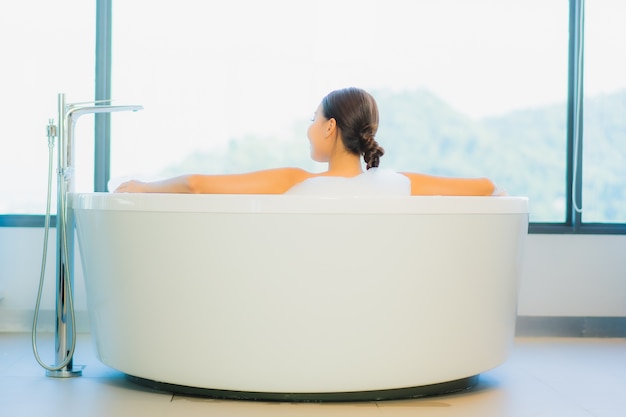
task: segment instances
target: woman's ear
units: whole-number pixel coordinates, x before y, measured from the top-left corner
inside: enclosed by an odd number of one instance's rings
[[[329,137],[330,136],[335,132],[336,128],[336,121],[334,118],[330,118],[327,122],[325,134],[325,137]]]

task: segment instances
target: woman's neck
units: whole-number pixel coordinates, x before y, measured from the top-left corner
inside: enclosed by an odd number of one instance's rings
[[[333,156],[328,164],[328,170],[325,174],[330,176],[353,177],[362,174],[363,172],[361,164],[360,156],[347,153],[342,153]]]

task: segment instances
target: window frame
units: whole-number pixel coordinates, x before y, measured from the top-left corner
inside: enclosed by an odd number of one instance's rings
[[[529,224],[529,234],[626,234],[626,223],[591,223],[582,221],[582,213],[576,210],[576,206],[581,207],[583,199],[582,192],[583,148],[583,98],[584,86],[583,75],[584,53],[584,0],[569,0],[569,28],[570,36],[568,42],[568,82],[566,145],[566,172],[565,180],[566,196],[565,221],[556,223],[533,222]],[[96,44],[95,67],[95,100],[110,99],[111,88],[112,8],[112,0],[96,0]],[[94,191],[105,191],[110,174],[110,114],[103,113],[95,115],[94,142]],[[0,227],[43,227],[45,223],[45,215],[0,214]],[[52,215],[50,225],[55,226],[56,216]]]

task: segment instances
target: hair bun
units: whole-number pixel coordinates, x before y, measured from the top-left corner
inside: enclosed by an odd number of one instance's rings
[[[366,164],[366,168],[369,169],[373,167],[378,167],[380,162],[380,157],[384,156],[384,150],[378,143],[375,139],[373,134],[371,134],[371,129],[369,129],[369,133],[362,134],[362,148],[361,153],[363,157]]]

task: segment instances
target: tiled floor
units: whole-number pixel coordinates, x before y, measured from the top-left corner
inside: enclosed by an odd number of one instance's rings
[[[351,403],[277,403],[219,400],[187,397],[152,391],[130,383],[122,374],[99,363],[95,356],[89,335],[80,335],[74,363],[87,365],[82,377],[66,379],[49,378],[33,359],[29,334],[0,333],[0,415],[4,417],[111,416],[119,417],[214,416],[418,416],[508,417],[515,416],[584,417],[622,417],[626,415],[626,339],[608,339],[518,338],[513,353],[507,362],[499,367],[483,374],[478,385],[470,391],[459,394],[402,401]],[[52,361],[52,338],[48,335],[41,335],[39,348],[43,358]]]

